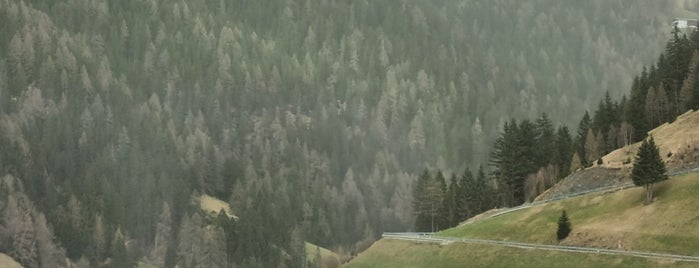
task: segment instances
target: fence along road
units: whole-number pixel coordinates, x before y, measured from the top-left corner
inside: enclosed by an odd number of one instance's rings
[[[511,247],[530,249],[536,249],[560,251],[586,253],[629,256],[649,258],[667,259],[681,261],[699,262],[699,257],[693,256],[671,254],[635,251],[616,250],[600,248],[569,246],[538,244],[516,242],[492,240],[463,238],[437,236],[432,233],[422,233],[406,232],[404,233],[383,233],[381,238],[419,242],[446,244],[450,244],[455,242],[477,244],[497,245]],[[491,218],[499,216],[538,205],[561,200],[592,193],[605,192],[611,192],[633,187],[633,182],[620,185],[603,187],[562,196],[557,196],[552,198],[514,207],[491,215],[485,218]],[[699,167],[672,172],[669,176],[672,177],[699,171]]]
[[[516,242],[492,240],[462,238],[438,236],[431,233],[383,233],[382,238],[388,239],[428,243],[436,243],[446,245],[453,243],[462,243],[488,245],[492,245],[510,247],[528,249],[534,249],[594,254],[616,255],[637,257],[661,259],[691,262],[699,262],[699,257],[683,255],[659,253],[636,251],[616,250],[600,248],[569,246],[538,244]]]
[[[608,192],[612,192],[634,187],[633,181],[619,185],[607,186],[565,195],[554,196],[554,197],[543,200],[537,201],[506,209],[502,211],[498,212],[484,218],[491,218],[499,216],[538,205],[571,198],[579,196],[593,193]],[[699,171],[699,167],[694,167],[694,168],[682,170],[678,171],[668,174],[669,177],[673,177]],[[467,224],[472,223],[467,220]]]

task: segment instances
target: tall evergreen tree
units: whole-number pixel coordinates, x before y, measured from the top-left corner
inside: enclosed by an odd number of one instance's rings
[[[592,121],[588,112],[586,111],[578,125],[577,134],[575,140],[575,150],[579,156],[583,166],[587,166],[587,157],[585,147],[588,131],[592,126]]]
[[[644,66],[641,78],[636,77],[632,84],[629,100],[624,108],[624,114],[623,116],[634,130],[632,137],[643,138],[648,129],[648,122],[645,105],[647,96],[647,88],[644,88],[647,78],[646,68]],[[635,139],[631,139],[631,142],[635,142]]]
[[[440,218],[444,218],[444,224],[442,228],[446,228],[456,226],[459,222],[459,218],[457,213],[458,209],[458,193],[461,192],[460,187],[458,184],[455,173],[450,176],[450,182],[447,190],[444,197],[442,206],[442,210]]]
[[[573,153],[573,142],[568,129],[566,126],[561,126],[556,130],[555,147],[556,150],[554,159],[555,163],[554,163],[558,169],[558,177],[563,178],[570,174],[571,160]]]
[[[564,239],[568,236],[572,229],[571,224],[565,210],[563,210],[561,216],[560,216],[558,221],[557,238],[559,241]]]
[[[415,225],[415,231],[428,232],[433,232],[439,229],[444,220],[439,213],[443,211],[442,207],[445,191],[445,186],[444,179],[441,172],[438,172],[433,178],[426,169],[419,178],[416,186],[413,191],[413,209],[416,216]]]
[[[697,73],[699,61],[699,51],[695,51],[689,66],[686,77],[682,85],[679,93],[678,114],[684,113],[687,109],[696,108],[694,101],[694,97],[697,86],[697,80],[698,78]]]
[[[635,160],[632,171],[632,180],[636,186],[643,186],[646,191],[646,195],[645,202],[648,203],[652,202],[653,198],[653,186],[654,184],[668,179],[666,168],[660,156],[658,147],[656,145],[652,136],[650,138],[643,141],[636,157]]]
[[[545,166],[551,163],[556,155],[555,131],[552,123],[547,114],[543,113],[536,121],[536,127],[537,135],[536,139],[537,143],[538,153],[536,164],[538,166]]]
[[[478,207],[478,213],[485,211],[493,207],[494,194],[492,184],[489,180],[486,174],[482,165],[480,165],[478,170],[476,178],[476,183],[478,191],[477,196],[478,204],[477,209]]]
[[[458,209],[457,213],[461,221],[467,219],[475,215],[476,211],[473,207],[473,191],[475,184],[474,180],[473,175],[469,169],[466,169],[462,175],[459,182],[460,187],[460,191],[457,197]]]
[[[504,131],[496,141],[491,157],[490,165],[494,168],[494,174],[505,192],[504,200],[502,200],[505,205],[516,205],[524,202],[524,182],[527,176],[533,173],[538,169],[537,162],[538,150],[536,142],[536,138],[538,134],[535,124],[528,120],[524,120],[518,124],[514,120],[510,123],[506,123],[504,127]]]

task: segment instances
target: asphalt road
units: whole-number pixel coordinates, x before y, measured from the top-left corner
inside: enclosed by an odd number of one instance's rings
[[[505,209],[499,212],[493,214],[484,218],[490,218],[499,216],[520,210],[532,207],[538,205],[556,201],[563,200],[575,197],[592,193],[609,192],[613,192],[624,189],[630,188],[636,186],[631,182],[620,185],[610,186],[598,188],[590,190],[579,192],[567,195],[554,197],[552,198],[520,205],[520,206]],[[699,167],[683,170],[678,171],[668,174],[669,177],[679,176],[688,173],[697,172],[699,171]]]
[[[462,238],[437,236],[431,233],[383,233],[382,238],[418,242],[449,244],[456,242],[462,243],[496,245],[519,248],[547,250],[596,254],[619,255],[649,258],[666,259],[680,261],[699,262],[699,257],[693,256],[636,251],[618,250],[599,248],[555,245],[524,243],[517,242],[493,240]],[[502,215],[523,209],[529,208],[537,205],[561,200],[592,193],[617,191],[623,189],[634,187],[633,182],[621,185],[594,189],[568,195],[530,203],[507,209],[489,216],[488,218],[496,217]],[[668,175],[671,177],[693,172],[699,171],[699,167],[675,172]]]
[[[446,245],[453,243],[463,243],[487,245],[493,245],[529,249],[550,250],[554,251],[573,252],[591,254],[598,254],[615,255],[639,257],[692,262],[699,262],[699,257],[693,256],[671,254],[659,253],[636,251],[618,250],[600,248],[539,244],[526,243],[494,240],[476,239],[449,237],[437,236],[431,233],[385,233],[381,236],[385,239],[389,239],[428,243],[436,243]]]

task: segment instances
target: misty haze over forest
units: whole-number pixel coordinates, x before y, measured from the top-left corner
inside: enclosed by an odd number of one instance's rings
[[[556,180],[570,172],[571,157],[582,148],[577,126],[588,110],[591,130],[597,109],[619,114],[645,66],[653,66],[673,35],[670,25],[674,17],[697,17],[697,1],[562,1],[554,0],[446,1],[236,0],[202,1],[136,0],[114,1],[80,0],[0,0],[0,251],[26,267],[280,267],[335,266],[320,250],[331,249],[342,262],[366,249],[385,231],[410,231],[435,224],[416,209],[416,185],[439,188],[431,178],[441,176],[441,194],[448,194],[445,181],[469,181],[481,188],[451,194],[491,196],[441,222],[442,228],[490,208],[517,205],[532,197],[496,177],[510,171],[499,165],[499,145],[514,122],[515,128],[551,126],[550,140],[567,140],[565,157],[542,158],[521,177],[555,164]],[[622,119],[594,127],[598,139],[615,141],[577,160],[582,167],[622,141],[616,141]],[[689,68],[694,46],[685,36],[681,44],[684,69]],[[686,71],[671,84],[663,76],[667,93],[680,91]],[[657,122],[626,122],[638,132],[663,122],[659,113]],[[658,79],[648,78],[648,86]]]

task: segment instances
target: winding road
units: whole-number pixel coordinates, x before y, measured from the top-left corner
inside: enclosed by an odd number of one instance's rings
[[[597,188],[585,191],[570,194],[566,195],[558,196],[547,199],[524,204],[515,207],[507,208],[486,217],[484,218],[491,218],[499,216],[520,210],[543,204],[571,198],[592,193],[613,192],[633,187],[635,186],[632,181],[627,183]],[[689,169],[681,170],[668,174],[669,177],[673,177],[686,174],[688,173],[699,172],[699,167],[695,167]],[[466,224],[472,223],[467,220]]]
[[[526,243],[506,241],[477,239],[437,236],[431,233],[383,233],[382,236],[385,239],[402,240],[407,241],[427,243],[436,243],[446,245],[453,243],[463,243],[487,245],[493,245],[518,248],[546,250],[595,254],[617,255],[671,260],[693,262],[699,262],[699,257],[693,256],[648,252],[638,251],[616,250],[600,248],[554,245]]]
[[[495,240],[464,238],[439,236],[432,233],[416,233],[406,232],[404,233],[383,233],[382,238],[388,239],[410,241],[415,242],[447,244],[456,243],[495,245],[518,248],[547,250],[593,254],[617,255],[650,258],[675,260],[676,261],[699,262],[699,256],[694,256],[660,253],[637,251],[617,250],[601,248],[539,244]],[[499,216],[538,205],[561,200],[592,193],[607,192],[611,192],[632,187],[634,187],[633,183],[626,183],[626,184],[604,187],[539,201],[507,209],[491,215],[485,218],[490,218]],[[668,175],[671,177],[699,171],[699,167],[674,172]]]

